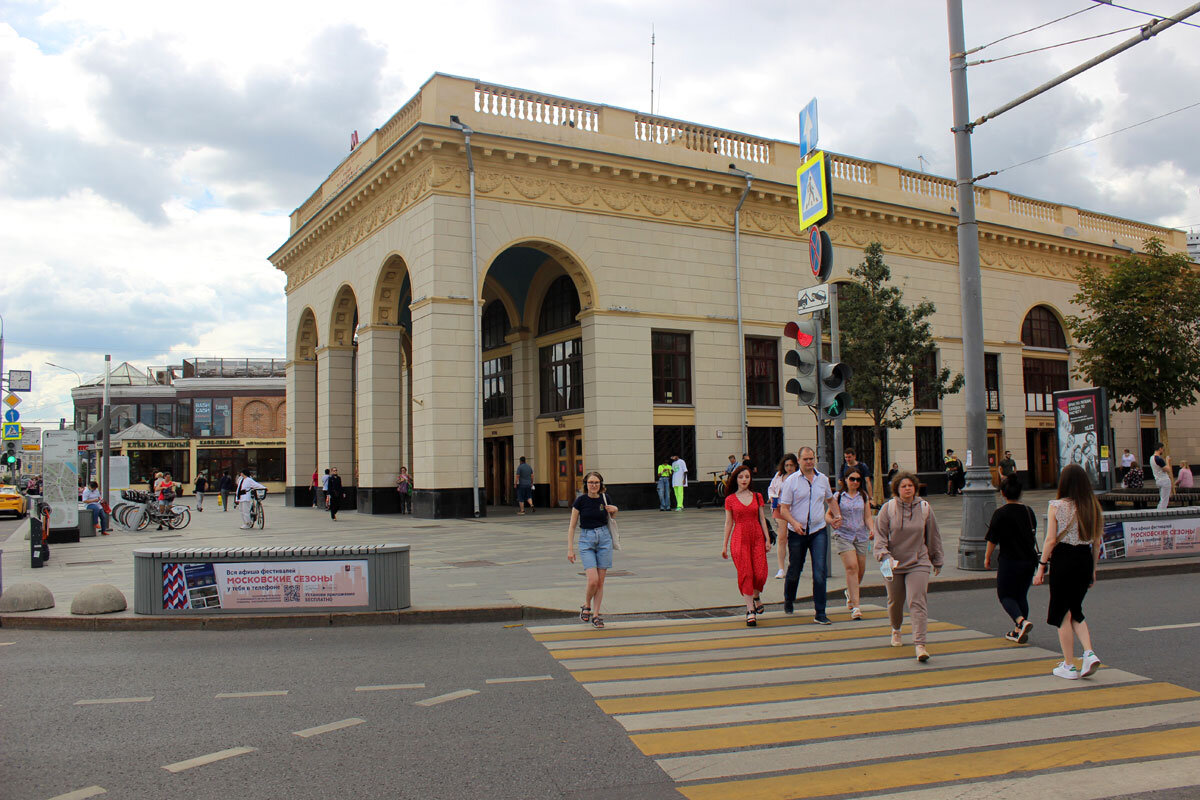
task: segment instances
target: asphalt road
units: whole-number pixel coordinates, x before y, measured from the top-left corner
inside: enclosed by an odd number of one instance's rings
[[[0,798],[41,800],[97,786],[121,798],[261,796],[299,798],[562,798],[566,800],[650,800],[678,796],[666,775],[523,628],[491,624],[215,632],[86,633],[0,629]],[[1195,575],[1102,581],[1085,602],[1098,652],[1106,665],[1200,690],[1200,626],[1140,632],[1133,628],[1200,622]],[[987,632],[1002,633],[1008,624],[990,591],[938,593],[930,597],[931,616]],[[1032,642],[1052,650],[1058,646],[1053,630],[1039,624]],[[1032,618],[1045,616],[1045,589],[1034,589]],[[1166,800],[1194,797],[1195,789],[1138,796]],[[192,767],[187,761],[216,754],[228,757]]]

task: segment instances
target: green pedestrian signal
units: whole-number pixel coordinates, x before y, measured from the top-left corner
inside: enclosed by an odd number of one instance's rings
[[[839,362],[833,363],[821,362],[820,367],[819,396],[819,406],[821,418],[827,420],[843,419],[852,404],[852,399],[845,385],[852,375],[852,371],[849,365]]]

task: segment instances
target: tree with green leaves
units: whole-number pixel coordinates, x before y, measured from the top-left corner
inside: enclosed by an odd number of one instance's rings
[[[1114,410],[1158,414],[1160,440],[1168,445],[1167,412],[1195,405],[1200,387],[1200,273],[1183,253],[1168,253],[1163,242],[1153,237],[1145,242],[1143,253],[1122,258],[1107,269],[1087,264],[1075,271],[1080,290],[1072,299],[1085,313],[1067,318],[1067,326],[1083,350],[1076,361],[1075,375],[1105,389]]]
[[[847,385],[855,407],[871,416],[874,446],[875,502],[882,502],[882,437],[885,429],[898,429],[914,411],[914,379],[930,355],[936,352],[930,320],[936,310],[933,302],[923,301],[914,306],[905,305],[901,288],[890,284],[891,270],[884,262],[882,246],[874,241],[865,248],[865,261],[848,271],[854,282],[838,284],[840,359],[852,367],[853,374]],[[959,391],[965,382],[962,374],[952,376],[949,368],[942,368],[922,387],[939,398]]]

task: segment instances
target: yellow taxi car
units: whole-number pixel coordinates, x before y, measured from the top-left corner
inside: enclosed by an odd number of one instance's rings
[[[25,496],[19,492],[16,486],[10,485],[0,485],[0,514],[6,513],[14,515],[19,518],[24,517],[27,513],[27,500]]]

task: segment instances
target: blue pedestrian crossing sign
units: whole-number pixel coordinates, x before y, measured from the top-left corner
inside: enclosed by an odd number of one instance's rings
[[[815,151],[803,163],[797,171],[797,185],[800,227],[803,229],[822,224],[832,217],[833,211],[829,158],[823,151]]]
[[[20,440],[22,437],[22,427],[20,423],[6,422],[3,425],[3,440]]]
[[[800,136],[799,140],[801,157],[806,156],[816,148],[818,141],[818,128],[817,99],[813,98],[805,108],[800,112],[799,121]]]

